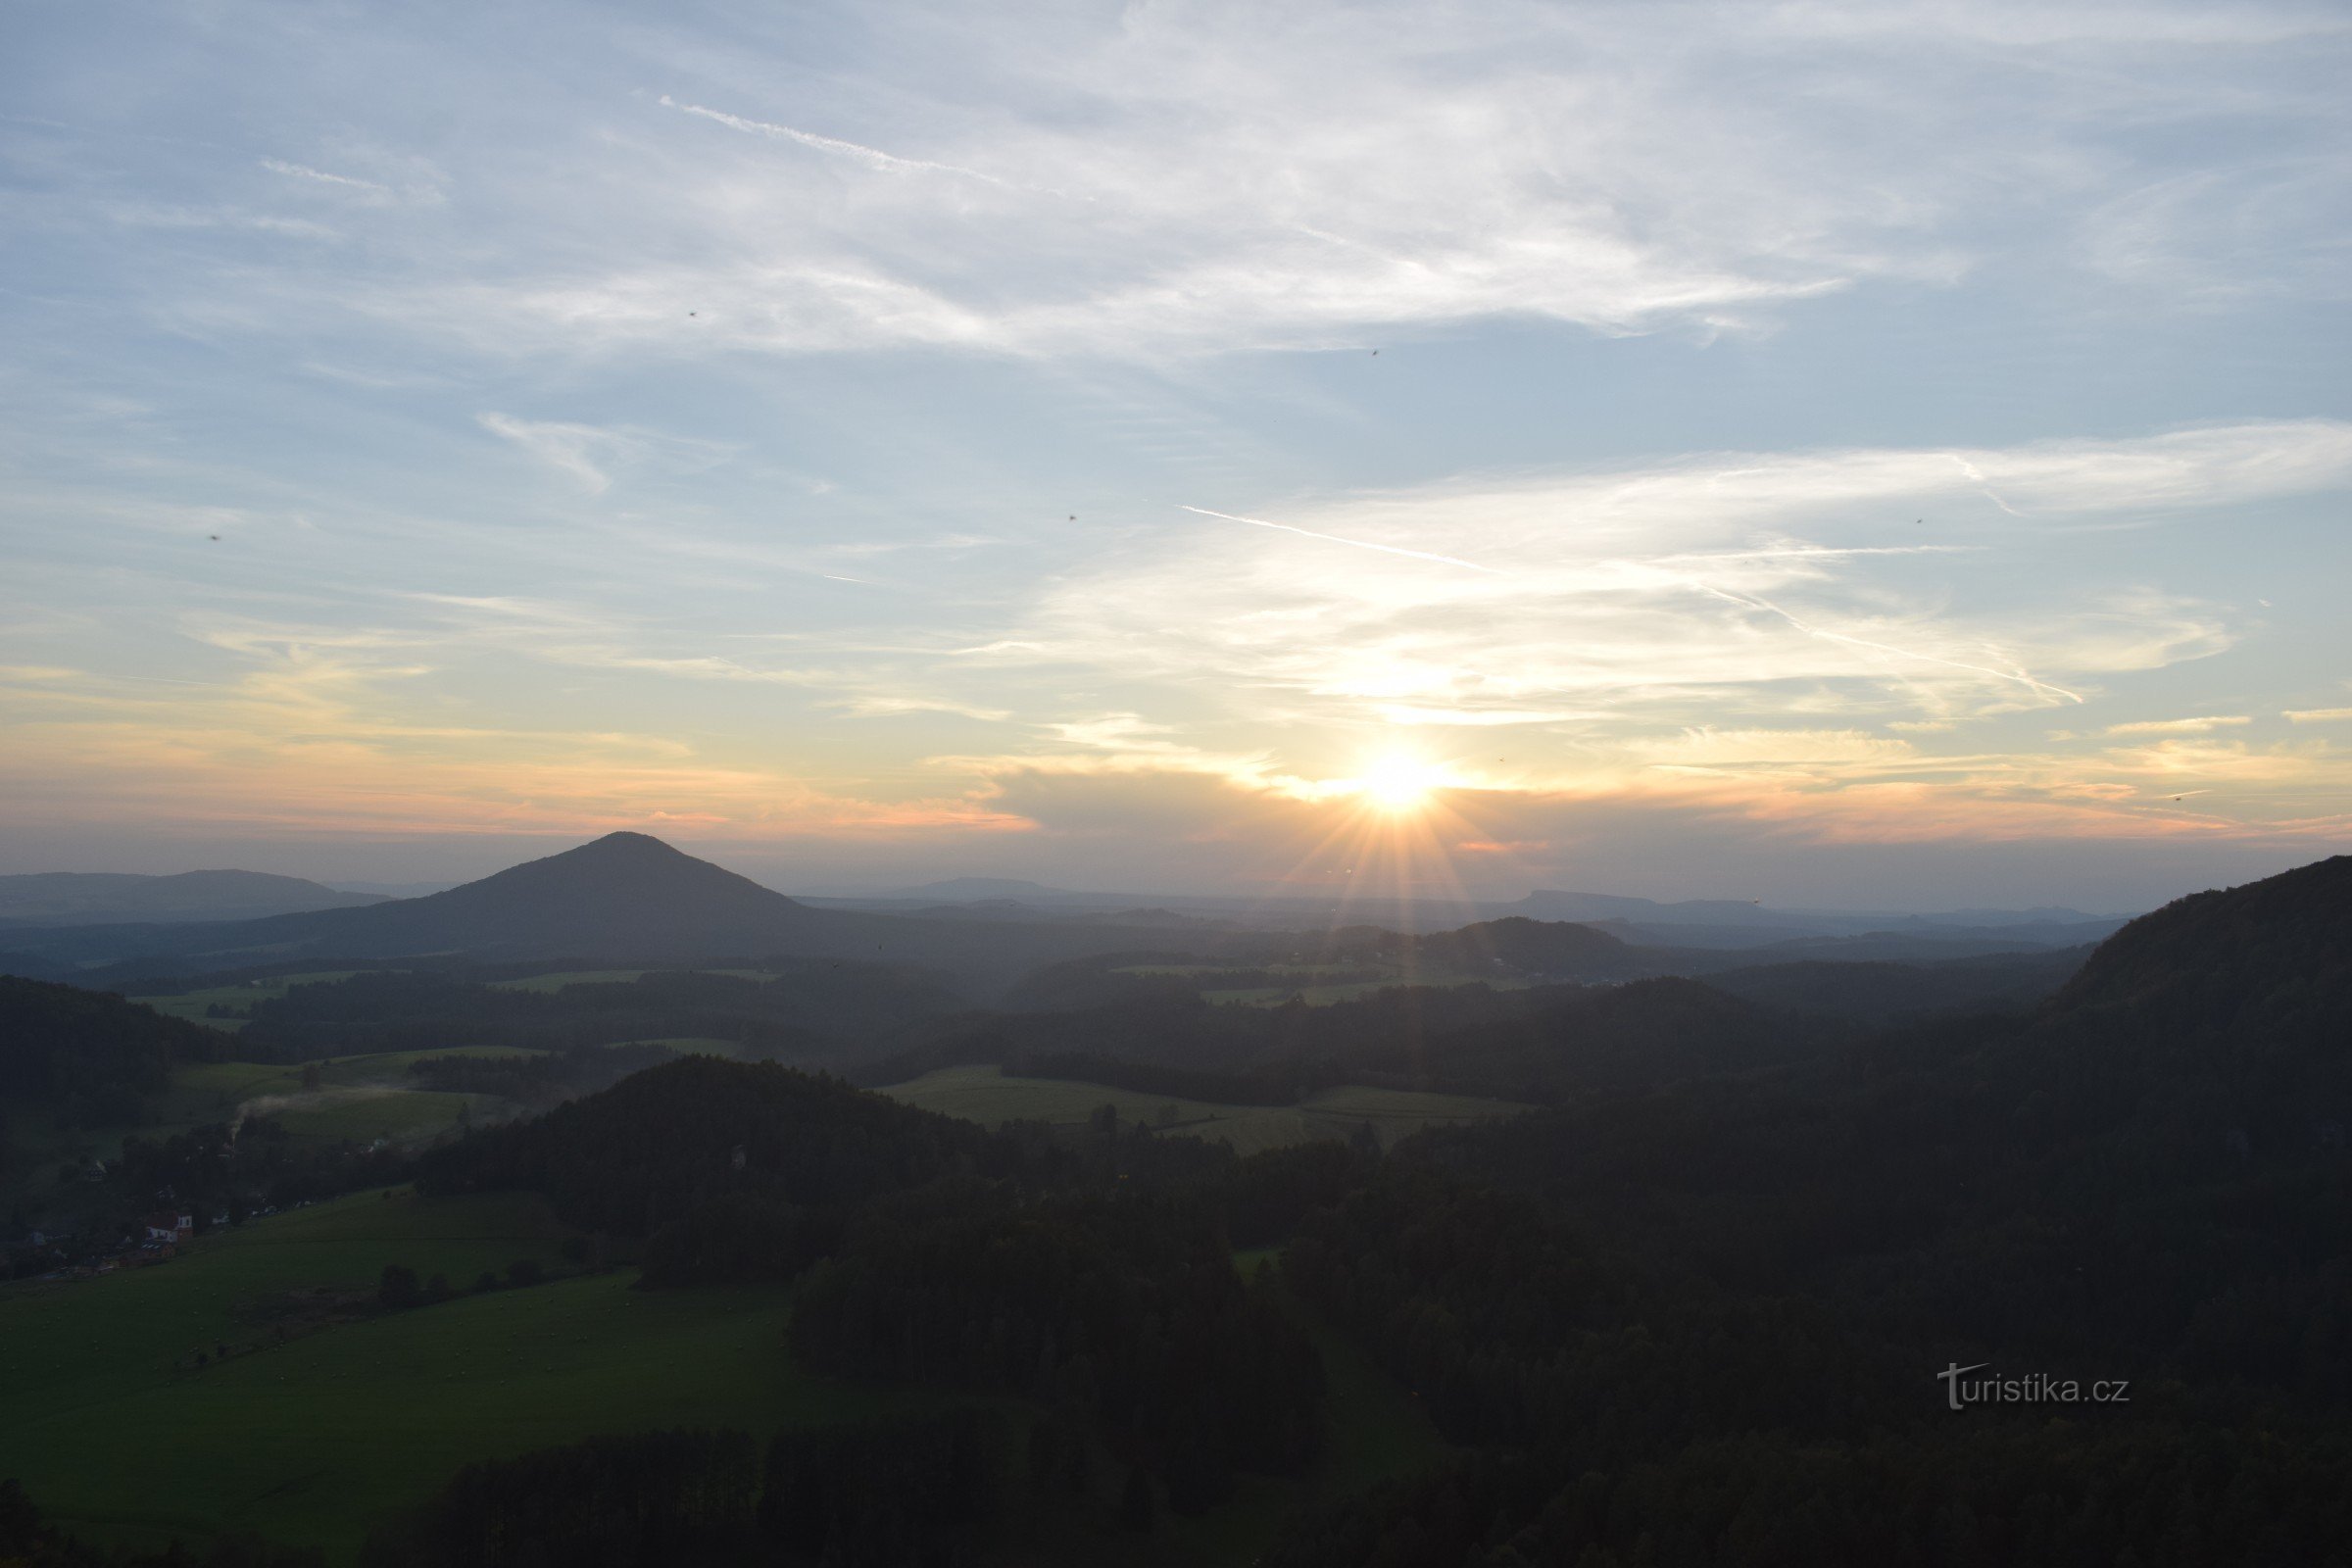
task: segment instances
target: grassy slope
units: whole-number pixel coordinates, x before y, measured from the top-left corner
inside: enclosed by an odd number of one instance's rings
[[[782,1345],[789,1294],[781,1287],[650,1293],[631,1290],[628,1272],[571,1278],[328,1327],[281,1346],[269,1344],[267,1306],[307,1286],[365,1288],[393,1260],[463,1283],[527,1255],[552,1264],[560,1229],[536,1200],[512,1196],[428,1202],[404,1193],[388,1201],[372,1194],[275,1217],[203,1244],[170,1264],[76,1284],[0,1289],[0,1387],[9,1390],[10,1420],[0,1424],[0,1475],[19,1476],[41,1504],[74,1527],[114,1540],[159,1544],[171,1534],[244,1528],[346,1559],[374,1519],[432,1491],[460,1464],[608,1432],[674,1425],[730,1425],[761,1433],[785,1422],[845,1419],[888,1406],[892,1397],[826,1383],[791,1368]],[[173,1372],[172,1363],[223,1340],[241,1352],[203,1370]]]
[[[321,1093],[310,1096],[302,1090],[302,1066],[232,1061],[175,1068],[169,1092],[155,1104],[152,1124],[132,1130],[152,1139],[233,1118],[239,1105],[254,1101],[282,1101],[254,1107],[277,1119],[294,1138],[366,1141],[387,1134],[398,1140],[429,1135],[457,1123],[462,1106],[480,1116],[493,1105],[485,1097],[410,1089],[409,1066],[422,1057],[441,1055],[494,1056],[535,1054],[520,1049],[487,1047],[379,1054],[336,1058],[320,1068]]]
[[[250,984],[200,989],[172,994],[133,997],[128,1000],[145,1004],[156,1011],[232,1033],[244,1027],[246,1018],[208,1018],[206,1009],[215,1003],[230,1007],[248,1007],[257,1001],[281,999],[292,986],[315,983],[331,983],[347,979],[361,971],[341,970],[291,974]]]
[[[242,1529],[347,1560],[376,1519],[432,1492],[458,1465],[607,1432],[680,1425],[731,1426],[762,1435],[780,1425],[857,1419],[941,1396],[869,1391],[811,1377],[791,1366],[783,1346],[790,1295],[783,1287],[637,1292],[627,1272],[567,1278],[329,1326],[275,1345],[269,1326],[294,1290],[367,1290],[387,1261],[465,1282],[527,1256],[552,1267],[563,1231],[537,1200],[519,1195],[429,1201],[403,1191],[389,1200],[373,1193],[289,1213],[198,1244],[176,1262],[83,1283],[0,1287],[0,1389],[8,1390],[10,1420],[0,1424],[0,1475],[15,1476],[65,1524],[98,1541],[146,1546]],[[1166,1519],[1150,1539],[1117,1535],[1077,1515],[1034,1521],[1042,1561],[1097,1561],[1107,1547],[1136,1562],[1240,1565],[1258,1558],[1287,1515],[1433,1460],[1446,1450],[1415,1404],[1339,1336],[1311,1325],[1330,1379],[1331,1451],[1304,1482],[1246,1481],[1233,1502],[1200,1520]],[[172,1369],[225,1342],[235,1353],[205,1369]],[[1116,1467],[1104,1458],[1102,1486],[1115,1485]]]
[[[301,1068],[297,1065],[231,1061],[175,1067],[168,1088],[148,1107],[149,1119],[139,1125],[89,1129],[59,1128],[29,1109],[11,1115],[9,1133],[20,1156],[13,1173],[0,1180],[0,1206],[24,1206],[37,1213],[72,1210],[56,1194],[56,1166],[70,1154],[112,1161],[119,1158],[124,1138],[135,1135],[156,1143],[201,1126],[230,1122],[243,1102],[267,1097],[301,1097]],[[264,1107],[296,1139],[368,1142],[381,1135],[402,1143],[425,1138],[458,1124],[464,1109],[476,1121],[493,1120],[505,1112],[505,1102],[481,1096],[409,1090],[408,1065],[424,1055],[498,1055],[533,1054],[515,1049],[482,1047],[343,1057],[321,1068],[321,1083],[327,1094]],[[348,1090],[391,1090],[391,1094],[348,1094]]]
[[[790,1294],[782,1287],[641,1292],[626,1272],[570,1278],[327,1327],[283,1345],[269,1344],[267,1308],[297,1288],[367,1288],[388,1260],[464,1281],[526,1255],[550,1263],[562,1231],[536,1200],[515,1195],[427,1202],[404,1192],[389,1200],[370,1194],[281,1216],[199,1245],[177,1262],[81,1284],[0,1289],[0,1386],[10,1390],[11,1420],[0,1426],[0,1466],[75,1532],[106,1542],[150,1545],[243,1529],[347,1560],[373,1522],[433,1491],[461,1464],[611,1432],[681,1425],[731,1426],[761,1435],[781,1425],[857,1419],[941,1397],[858,1389],[795,1370],[783,1348]],[[1150,1539],[1113,1534],[1096,1514],[1030,1519],[1043,1561],[1099,1561],[1106,1548],[1138,1563],[1243,1564],[1258,1558],[1287,1515],[1432,1461],[1446,1451],[1416,1405],[1339,1336],[1313,1328],[1330,1378],[1331,1451],[1304,1482],[1245,1481],[1234,1501],[1201,1520],[1166,1519]],[[174,1371],[172,1364],[225,1340],[237,1353],[203,1370]],[[1104,1456],[1099,1485],[1114,1488],[1118,1468]]]
[[[1386,1146],[1428,1125],[1515,1112],[1526,1107],[1507,1102],[1349,1086],[1324,1092],[1294,1107],[1231,1105],[1146,1094],[1072,1081],[1008,1077],[992,1065],[945,1068],[879,1091],[908,1103],[992,1126],[1019,1117],[1060,1124],[1082,1124],[1101,1104],[1114,1104],[1123,1119],[1156,1124],[1164,1106],[1176,1107],[1175,1134],[1229,1140],[1242,1154],[1319,1139],[1348,1136],[1359,1122],[1370,1121]]]

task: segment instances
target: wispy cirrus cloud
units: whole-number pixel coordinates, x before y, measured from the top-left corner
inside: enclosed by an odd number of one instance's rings
[[[390,187],[371,180],[323,171],[305,165],[274,158],[260,159],[260,168],[288,177],[383,196],[392,194]]]
[[[1005,183],[981,172],[948,164],[897,156],[871,147],[784,125],[753,120],[707,107],[679,102],[664,94],[658,100],[662,105],[687,115],[705,119],[742,132],[794,143],[824,153],[847,158],[866,167],[888,172],[936,172],[964,176],[996,184]]]
[[[2218,652],[2232,637],[2219,610],[2156,592],[2091,558],[2062,595],[2047,600],[2017,577],[2026,559],[2073,527],[2102,528],[2141,508],[2210,511],[2295,489],[2339,486],[2352,476],[2352,425],[2295,421],[2179,432],[2136,440],[2049,442],[1967,454],[1968,466],[2034,498],[2033,521],[1981,506],[1955,511],[1976,482],[1942,452],[1873,451],[1710,458],[1682,465],[1296,502],[1274,511],[1297,526],[1238,532],[1208,550],[1187,530],[1047,593],[1031,634],[1040,659],[1100,661],[1181,679],[1214,669],[1247,691],[1289,692],[1337,719],[1397,712],[1425,724],[1434,710],[1541,712],[1561,706],[1653,715],[1683,700],[1770,715],[1804,711],[1832,689],[1856,711],[1927,724],[2022,706],[2080,705],[2085,683]],[[1956,547],[1912,545],[1921,510]],[[1445,562],[1509,563],[1508,571],[1430,571]],[[1152,605],[1148,623],[1125,611]]]
[[[1113,26],[976,25],[950,13],[910,13],[956,63],[953,80],[797,95],[789,120],[738,88],[726,107],[650,88],[642,102],[740,136],[733,156],[655,130],[606,135],[587,179],[564,182],[562,204],[511,173],[512,217],[489,231],[506,253],[471,275],[387,278],[356,300],[369,311],[455,329],[479,349],[531,353],[588,342],[674,355],[721,344],[793,354],[911,345],[1132,358],[1360,344],[1366,335],[1534,316],[1614,332],[1760,328],[1797,305],[1882,280],[1949,285],[2002,245],[1998,225],[2044,204],[2094,214],[2077,247],[2091,269],[2127,276],[2127,255],[2237,278],[2276,265],[2305,205],[2274,189],[2304,174],[2230,165],[2201,174],[2250,196],[2226,226],[2144,213],[2149,173],[2099,132],[2105,117],[2186,120],[2223,111],[2242,90],[2185,25],[2134,34],[2086,23],[2029,52],[1969,6],[1864,24],[1849,7],[1600,11],[1505,4],[1442,18],[1401,4],[1322,12],[1182,5],[1137,12]],[[2248,63],[2335,36],[2322,22],[2264,7],[2265,24],[2229,33]],[[2317,102],[2289,107],[2319,139],[2331,122]],[[672,326],[686,300],[705,324],[687,341]],[[1777,62],[1766,91],[1748,67],[1761,55]],[[2210,236],[2227,226],[2236,249],[2216,255]],[[2029,90],[2054,74],[2067,93]],[[994,105],[968,104],[975,79]]]

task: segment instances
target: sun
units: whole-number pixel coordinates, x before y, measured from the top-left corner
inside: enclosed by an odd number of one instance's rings
[[[1443,781],[1442,769],[1410,756],[1392,754],[1373,760],[1355,780],[1360,798],[1379,809],[1396,815],[1416,812],[1428,807],[1432,793]]]

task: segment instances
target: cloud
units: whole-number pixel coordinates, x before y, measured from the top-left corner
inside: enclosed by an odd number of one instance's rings
[[[391,195],[390,188],[373,181],[326,172],[303,165],[272,158],[260,159],[260,167],[285,176],[385,196]]]
[[[1784,717],[1835,705],[1846,714],[1933,725],[2026,706],[2080,706],[2101,678],[2214,654],[2232,640],[2219,610],[2156,591],[2095,558],[2054,580],[2044,560],[2052,537],[2142,498],[2192,511],[2352,478],[2352,426],[2291,420],[2113,441],[2054,441],[1970,455],[1977,468],[2026,482],[2045,510],[2031,522],[1972,523],[1969,553],[1923,556],[1870,542],[1901,529],[1923,503],[1973,483],[1942,452],[1890,450],[1722,456],[1659,466],[1293,500],[1271,511],[1296,526],[1237,531],[1208,556],[1186,531],[1169,530],[1046,587],[1019,641],[1038,663],[1076,663],[1172,683],[1222,682],[1238,714],[1334,722],[1434,712],[1599,713],[1644,724],[1683,709],[1711,719]],[[1511,564],[1508,572],[1430,571],[1429,557]]]
[[[1567,710],[1534,710],[1503,708],[1442,708],[1393,704],[1380,707],[1378,715],[1388,723],[1405,726],[1439,725],[1484,727],[1560,723],[1602,716],[1595,711]]]
[[[483,412],[474,416],[481,427],[509,441],[574,479],[588,494],[603,494],[613,486],[615,467],[641,465],[657,457],[692,468],[703,468],[726,457],[726,449],[713,443],[655,433],[640,428],[604,426],[583,422],[528,419],[497,412]]]
[[[487,430],[516,444],[535,457],[573,477],[591,494],[600,494],[611,488],[612,476],[590,456],[594,451],[613,444],[612,433],[591,425],[557,421],[531,421],[489,411],[477,416],[477,422]]]
[[[1916,755],[1910,744],[1850,730],[1723,730],[1701,725],[1671,739],[1643,743],[1638,748],[1656,760],[1686,763],[1868,761],[1909,760]]]
[[[831,701],[827,705],[852,717],[892,717],[911,714],[942,713],[990,722],[1002,722],[1013,716],[1007,710],[980,707],[958,702],[951,698],[875,693],[847,697]]]
[[[2327,708],[2321,709],[2285,710],[2283,716],[2293,723],[2302,724],[2352,720],[2352,708]]]
[[[1291,533],[1355,548],[1501,575],[1499,569],[1452,557],[1320,532],[1283,523],[1233,514],[1187,505],[1180,509],[1201,515]]]
[[[2241,715],[2215,715],[2162,720],[2132,721],[2108,726],[2103,733],[2112,736],[2158,734],[2202,734],[2223,727],[2247,725],[2251,719]]]
[[[1004,182],[980,172],[952,165],[896,156],[877,149],[778,124],[756,121],[701,106],[679,103],[664,94],[659,101],[662,105],[688,115],[707,119],[740,131],[792,142],[823,152],[852,159],[870,168],[890,172],[939,172],[965,176],[999,184]]]
[[[2269,92],[2265,109],[2313,148],[2292,170],[2211,153],[2187,176],[2234,194],[2222,224],[2207,210],[2141,212],[2161,161],[2112,133],[2116,123],[2192,127],[2237,106],[2327,29],[2271,11],[2219,53],[2184,25],[2136,36],[2070,7],[2047,51],[1987,44],[2005,28],[1976,6],[1862,22],[1847,7],[1555,7],[1506,2],[1482,8],[1152,6],[1082,24],[913,9],[895,20],[923,38],[887,76],[842,68],[795,95],[792,124],[662,93],[651,100],[692,125],[565,143],[562,202],[511,175],[519,207],[502,265],[376,292],[370,308],[443,325],[482,349],[526,353],[597,344],[673,354],[720,344],[793,354],[913,344],[1128,359],[1338,346],[1482,320],[1547,318],[1609,333],[1762,331],[1804,304],[1882,281],[1949,285],[2033,234],[2056,230],[2086,270],[2169,288],[2140,257],[2234,279],[2275,270],[2292,250],[2298,276],[2327,275],[2310,217],[2333,121],[2322,102]],[[747,145],[716,150],[706,125],[726,126]],[[673,328],[688,308],[707,323],[690,341]],[[774,144],[806,148],[821,159],[775,159]],[[537,144],[515,159],[543,178]]]

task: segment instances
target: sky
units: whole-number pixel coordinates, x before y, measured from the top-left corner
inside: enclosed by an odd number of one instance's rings
[[[2338,4],[1666,3],[337,5],[25,0],[0,73],[0,871],[253,868],[331,879],[458,880],[621,827],[653,833],[786,889],[852,890],[968,874],[1166,892],[1577,888],[1812,906],[2138,908],[2352,848],[2352,14]]]

